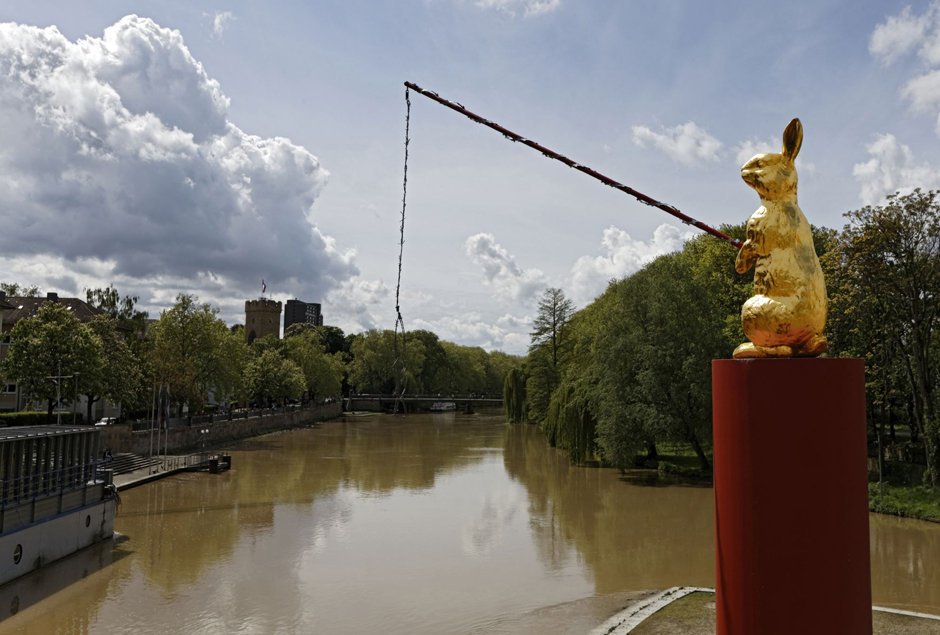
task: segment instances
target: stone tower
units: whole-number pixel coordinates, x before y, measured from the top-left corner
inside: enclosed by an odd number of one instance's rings
[[[256,338],[271,335],[279,337],[280,322],[282,309],[281,301],[276,301],[263,299],[246,301],[245,306],[246,319],[245,324],[245,331],[246,343],[250,345]]]

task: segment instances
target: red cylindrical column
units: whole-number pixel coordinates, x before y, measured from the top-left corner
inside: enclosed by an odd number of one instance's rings
[[[864,365],[861,359],[786,359],[717,360],[713,361],[714,487],[715,503],[717,635],[872,635]]]

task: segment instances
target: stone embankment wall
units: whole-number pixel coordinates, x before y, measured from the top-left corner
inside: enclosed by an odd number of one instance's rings
[[[166,436],[169,452],[198,449],[202,440],[208,447],[250,437],[261,435],[272,431],[300,427],[314,422],[328,420],[342,415],[342,404],[337,402],[308,409],[233,420],[222,420],[212,423],[205,423],[171,428]],[[100,448],[110,448],[112,453],[127,452],[143,455],[149,454],[151,445],[151,434],[149,430],[133,431],[131,423],[101,427]],[[161,452],[164,445],[161,440]]]

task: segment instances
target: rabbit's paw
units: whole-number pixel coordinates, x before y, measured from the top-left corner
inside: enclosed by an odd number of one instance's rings
[[[821,334],[813,337],[803,346],[797,351],[797,355],[803,357],[816,357],[825,352],[828,348],[827,338]]]
[[[780,357],[793,357],[793,349],[789,346],[765,347],[756,345],[750,342],[746,342],[738,346],[732,355],[736,359],[757,358]]]

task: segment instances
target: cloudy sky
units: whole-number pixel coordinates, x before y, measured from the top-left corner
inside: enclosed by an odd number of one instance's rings
[[[738,169],[755,152],[779,149],[782,131],[792,116],[801,117],[806,132],[799,163],[801,207],[813,223],[841,227],[843,212],[877,202],[896,189],[940,187],[940,2],[642,2],[627,0],[355,0],[228,2],[98,0],[94,2],[8,2],[0,5],[0,239],[0,278],[70,295],[112,282],[157,314],[182,290],[214,303],[229,323],[242,321],[243,300],[258,296],[262,277],[274,298],[323,302],[326,321],[350,331],[393,326],[405,115],[403,80],[411,80],[711,224],[743,222],[758,205],[757,195],[741,181]],[[537,294],[548,285],[560,286],[582,307],[612,279],[629,274],[651,258],[680,247],[689,232],[670,218],[414,94],[402,303],[408,328],[427,328],[462,343],[523,353]]]

